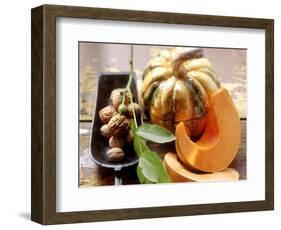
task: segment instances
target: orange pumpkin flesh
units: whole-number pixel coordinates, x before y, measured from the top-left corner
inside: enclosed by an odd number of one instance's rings
[[[163,163],[165,168],[170,177],[173,182],[202,182],[223,181],[235,181],[239,179],[239,173],[235,170],[231,168],[227,168],[224,170],[219,172],[211,173],[206,173],[200,174],[192,172],[182,165],[178,160],[176,154],[171,153],[167,153],[165,156]]]
[[[241,134],[240,119],[237,111],[231,97],[226,89],[221,88],[211,96],[210,107],[205,131],[201,138],[197,142],[193,142],[187,134],[184,123],[181,123],[177,125],[175,134],[177,138],[176,141],[176,147],[177,153],[182,162],[195,169],[205,172],[217,172],[225,169],[232,162],[236,155],[240,144]]]

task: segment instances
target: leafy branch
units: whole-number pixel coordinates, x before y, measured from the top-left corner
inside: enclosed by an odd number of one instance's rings
[[[138,126],[135,112],[134,108],[132,109],[133,115],[133,122],[131,122],[131,129],[134,135],[134,148],[136,153],[139,158],[139,162],[137,168],[137,173],[140,183],[144,184],[157,183],[166,183],[171,181],[164,167],[163,166],[162,161],[156,153],[150,150],[146,142],[146,141],[150,141],[158,143],[165,143],[170,142],[175,140],[175,136],[168,130],[158,125],[145,124]],[[125,88],[123,92],[122,104],[126,103],[125,102],[125,97],[128,93],[130,100],[130,102],[133,103],[133,99],[131,91],[131,86],[133,75],[134,70],[133,55],[134,57],[133,45],[131,45],[130,60],[130,74],[129,79]]]

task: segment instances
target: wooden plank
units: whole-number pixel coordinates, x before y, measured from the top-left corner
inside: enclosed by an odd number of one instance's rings
[[[114,175],[112,171],[98,166],[92,161],[90,157],[89,144],[91,128],[91,122],[80,122],[80,187],[87,187],[101,185],[114,185]],[[240,175],[240,179],[246,179],[246,120],[241,120],[242,135],[241,142],[239,150],[237,155],[235,159],[232,163],[230,167],[234,168],[238,171]],[[123,172],[123,184],[138,184],[138,180],[135,172],[135,168],[133,167]],[[165,150],[161,151],[158,147],[151,145],[151,148],[157,148],[161,159],[167,151],[167,146],[164,146]]]
[[[36,222],[43,224],[47,224],[52,217],[56,214],[56,89],[56,17],[50,15],[45,6],[42,6],[32,9],[32,95],[32,155],[31,159],[32,169],[32,189],[31,219]]]
[[[39,6],[39,8],[32,10],[32,16],[31,31],[32,35],[31,46],[32,59],[31,60],[32,64],[32,68],[31,79],[32,77],[31,96],[32,103],[31,110],[31,140],[32,142],[31,151],[31,219],[34,221],[41,223],[44,221],[44,209],[43,211],[44,203],[44,197],[43,164],[43,119],[43,84],[43,33],[44,35],[43,26],[43,8]]]

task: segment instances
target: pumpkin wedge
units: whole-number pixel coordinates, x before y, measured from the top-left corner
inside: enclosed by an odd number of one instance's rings
[[[229,93],[225,88],[221,88],[211,96],[210,105],[210,109],[207,120],[206,128],[202,136],[197,142],[193,142],[187,134],[184,124],[182,122],[177,125],[175,134],[176,136],[176,147],[177,153],[182,162],[194,169],[206,172],[217,172],[226,169],[235,157],[238,151],[240,143],[241,135],[240,119],[235,106]]]
[[[185,167],[179,162],[176,154],[171,153],[167,153],[165,156],[163,163],[166,170],[170,177],[173,182],[203,182],[224,181],[235,181],[239,179],[239,173],[235,170],[231,168],[227,168],[222,171],[218,172],[210,173],[196,173],[192,172]]]

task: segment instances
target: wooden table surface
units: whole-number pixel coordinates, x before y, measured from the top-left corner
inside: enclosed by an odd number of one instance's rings
[[[90,156],[89,143],[91,131],[91,122],[80,122],[80,187],[86,187],[98,185],[114,185],[114,175],[113,171],[108,169],[102,168],[97,165],[91,160]],[[230,167],[234,168],[238,171],[240,175],[240,179],[246,179],[246,120],[241,120],[242,134],[241,142],[239,151],[235,159],[232,163]],[[135,167],[131,167],[123,173],[123,184],[137,184],[139,183],[137,178],[136,173]],[[165,153],[159,152],[160,156],[162,159]]]

